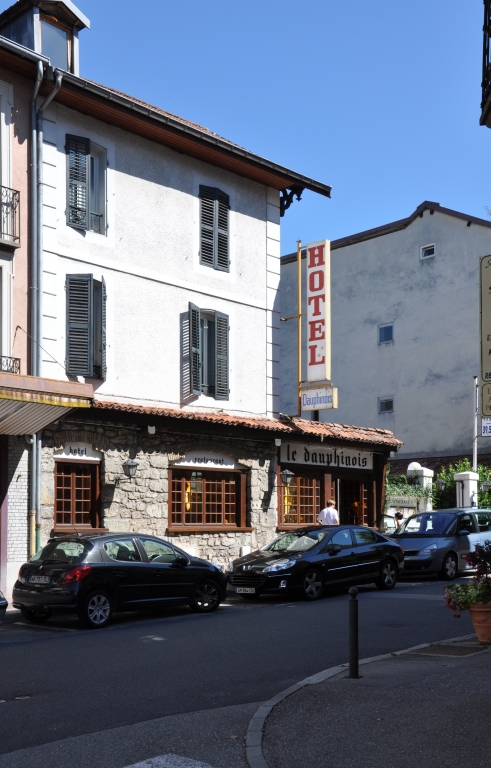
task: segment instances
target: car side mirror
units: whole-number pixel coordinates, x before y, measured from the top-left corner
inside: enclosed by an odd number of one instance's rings
[[[337,546],[331,546],[328,550],[330,556],[332,556],[338,554],[340,551],[341,553],[341,547]]]
[[[466,536],[470,535],[470,531],[466,529],[463,529],[458,532],[459,537],[460,536]]]
[[[174,564],[178,567],[186,567],[188,564],[188,560],[183,556],[178,555],[180,556],[177,556],[174,562]]]

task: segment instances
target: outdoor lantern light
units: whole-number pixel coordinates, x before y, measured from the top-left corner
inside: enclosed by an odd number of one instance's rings
[[[288,486],[295,475],[294,474],[294,473],[287,469],[285,469],[280,472],[280,477],[284,485]]]
[[[124,473],[130,480],[135,477],[138,464],[135,460],[127,459],[122,465]]]
[[[435,482],[435,484],[437,488],[439,491],[443,491],[445,489],[446,485],[445,481],[441,479],[437,479]]]
[[[481,483],[481,491],[486,494],[490,489],[491,485],[491,484],[489,481],[485,481]]]

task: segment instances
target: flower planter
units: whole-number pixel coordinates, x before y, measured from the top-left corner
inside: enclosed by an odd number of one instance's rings
[[[491,644],[491,602],[487,603],[476,603],[469,606],[469,611],[479,642]]]

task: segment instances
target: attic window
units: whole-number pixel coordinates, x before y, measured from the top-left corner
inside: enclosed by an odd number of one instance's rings
[[[430,258],[434,256],[435,254],[435,246],[434,244],[431,244],[423,246],[420,249],[420,259],[422,260]]]
[[[66,71],[71,71],[71,51],[72,35],[70,27],[64,24],[53,17],[41,15],[41,40],[42,54],[49,58],[52,66]]]

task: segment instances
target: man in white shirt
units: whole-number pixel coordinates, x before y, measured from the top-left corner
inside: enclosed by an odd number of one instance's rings
[[[335,502],[332,500],[327,501],[327,507],[321,510],[317,518],[317,522],[322,525],[339,525],[339,516],[337,511],[334,506]]]

